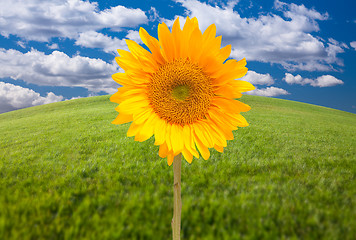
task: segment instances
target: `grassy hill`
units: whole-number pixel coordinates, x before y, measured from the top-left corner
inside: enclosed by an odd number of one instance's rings
[[[0,239],[171,239],[171,222],[173,210],[173,168],[168,166],[165,159],[158,158],[158,147],[153,145],[154,138],[140,144],[125,136],[129,124],[118,126],[110,123],[116,116],[114,109],[116,104],[109,102],[109,95],[61,102],[0,114]],[[252,110],[245,115],[251,126],[234,131],[235,140],[229,142],[223,155],[213,150],[210,160],[194,159],[191,165],[184,161],[182,168],[182,239],[296,239],[356,239],[356,114],[290,101],[245,95],[242,100],[252,106]]]

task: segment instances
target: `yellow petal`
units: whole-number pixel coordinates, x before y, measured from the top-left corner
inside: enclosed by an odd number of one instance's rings
[[[215,56],[211,56],[207,55],[205,56],[200,58],[200,62],[199,64],[210,77],[212,73],[218,72],[220,68],[221,68],[223,64],[217,60]]]
[[[235,88],[229,84],[225,84],[223,85],[219,85],[214,92],[217,95],[223,96],[229,98],[240,98],[242,95],[242,93],[240,92]]]
[[[193,131],[190,127],[190,125],[186,124],[188,125],[184,125],[183,130],[184,147],[187,150],[197,158],[199,158],[199,154],[196,149],[195,144],[193,140]]]
[[[136,125],[135,123],[131,123],[131,124],[128,130],[127,135],[129,137],[135,136],[140,129],[141,129],[142,125]]]
[[[145,106],[149,103],[145,96],[141,95],[137,95],[137,96],[126,99],[122,102],[120,104],[117,108],[116,110],[119,112],[123,111],[121,110],[125,108],[131,109],[129,108],[140,106]]]
[[[199,151],[204,159],[206,160],[210,157],[210,153],[208,148],[201,142],[199,138],[195,135],[194,138],[194,140],[196,144]]]
[[[116,73],[112,75],[113,80],[120,84],[121,85],[125,86],[128,85],[131,87],[142,87],[137,85],[139,85],[144,84],[148,82],[150,78],[148,75],[144,75],[137,71],[136,70],[136,75],[131,76],[130,72],[133,72],[129,70],[128,70],[124,73]]]
[[[185,148],[183,148],[182,153],[187,162],[190,163],[192,162],[193,157],[192,153]]]
[[[235,125],[232,124],[229,120],[225,118],[225,114],[220,112],[219,114],[217,110],[215,114],[212,113],[216,110],[210,110],[208,116],[206,116],[208,120],[210,120],[214,126],[214,128],[219,134],[223,135],[226,140],[233,140],[234,138],[232,132],[232,130],[236,130],[237,129]]]
[[[152,136],[154,132],[154,128],[156,123],[156,114],[151,114],[147,120],[143,125],[142,127],[136,136],[135,140],[138,141],[142,142],[147,140],[148,139]]]
[[[224,124],[222,121],[217,124],[216,121],[212,120],[210,116],[208,115],[206,120],[211,129],[211,133],[215,138],[216,141],[214,142],[221,146],[226,147],[227,145],[227,141],[226,143],[227,137],[225,137],[230,135],[233,137],[231,130],[227,127],[227,124]],[[225,132],[229,132],[231,134],[226,134]]]
[[[119,49],[117,50],[120,56],[120,57],[117,58],[125,58],[129,59],[138,63],[137,61],[137,57],[136,59],[133,54],[129,51],[121,49]]]
[[[149,101],[143,96],[135,96],[135,97],[128,99],[122,102],[116,109],[116,111],[121,112],[128,114],[133,114],[139,111],[142,111],[142,108],[144,108],[148,107],[149,103]]]
[[[201,30],[200,32],[199,28],[195,28],[192,33],[190,37],[188,48],[189,56],[192,62],[197,63],[198,63],[203,50],[202,45],[202,39],[203,41]]]
[[[141,68],[143,68],[146,72],[150,72],[154,73],[158,69],[158,65],[154,58],[152,56],[150,52],[149,52],[134,41],[132,40],[126,39],[126,43],[129,49],[134,56],[138,59],[141,64]]]
[[[120,84],[120,85],[124,85],[129,83],[129,84],[131,83],[132,85],[132,83],[126,73],[116,73],[112,75],[113,80]]]
[[[155,38],[149,35],[145,29],[141,28],[140,27],[139,33],[141,38],[143,42],[150,50],[153,56],[157,62],[160,65],[164,63],[165,61],[161,53],[160,48],[159,41]]]
[[[140,95],[145,94],[145,93],[144,89],[140,88],[130,88],[132,87],[124,86],[126,87],[122,87],[118,88],[118,91],[111,96],[110,99],[111,102],[120,103],[125,100],[129,98],[133,97],[136,95]]]
[[[234,138],[232,131],[232,129],[229,129],[224,127],[218,126],[221,128],[216,127],[215,129],[221,134],[223,135],[226,140],[233,140]],[[222,145],[225,146],[226,146],[226,142],[225,144]],[[215,125],[217,124],[215,123],[214,123]],[[233,129],[236,130],[236,129],[237,128]]]
[[[244,117],[240,114],[225,114],[229,117],[233,119],[234,119],[235,122],[237,126],[241,127],[245,127],[249,125],[249,124]]]
[[[220,54],[220,50],[221,46],[222,36],[219,36],[208,40],[205,42],[204,43],[203,47],[205,50],[209,50],[209,54],[215,57]],[[221,59],[221,63],[223,62]]]
[[[165,158],[167,156],[168,152],[167,144],[165,143],[164,143],[160,145],[159,150],[159,155],[161,158]]]
[[[213,85],[221,85],[225,84],[230,81],[245,76],[248,70],[247,68],[243,68],[236,71],[234,71],[226,72],[226,73],[222,75],[217,78],[213,79]]]
[[[206,41],[210,39],[211,39],[215,38],[216,34],[216,28],[215,24],[211,24],[204,32],[203,35],[203,39]]]
[[[182,31],[180,27],[179,17],[174,21],[172,29],[172,34],[174,42],[175,48],[175,58],[178,58],[180,55],[181,44]]]
[[[222,146],[214,145],[214,148],[219,152],[223,153],[224,148]]]
[[[198,121],[194,127],[198,127],[194,129],[198,130],[199,128],[200,134],[200,139],[208,148],[213,147],[214,143],[214,142],[210,134],[209,128],[205,124],[203,121]],[[202,141],[205,140],[206,142]]]
[[[114,124],[122,124],[133,121],[133,118],[131,114],[126,114],[120,113],[113,122],[112,120],[113,125]]]
[[[221,136],[215,132],[215,128],[210,124],[211,123],[205,120],[202,120],[200,123],[203,128],[205,131],[205,133],[209,138],[211,142],[211,146],[210,144],[209,147],[213,147],[216,144],[223,145],[225,139]]]
[[[165,135],[166,137],[166,129],[167,123],[163,120],[159,118],[158,117],[157,123],[154,130],[155,134],[155,145],[159,145],[163,144],[166,140]]]
[[[211,76],[213,79],[213,85],[220,85],[225,84],[229,81],[239,78],[243,77],[247,72],[248,69],[243,66],[247,63],[244,59],[237,62],[236,60],[232,59],[228,60],[224,63],[222,68],[218,71],[214,73],[213,72]]]
[[[198,23],[196,19],[197,18],[190,19],[188,16],[184,25],[181,36],[180,53],[180,57],[184,59],[190,56],[189,48],[190,44],[191,35],[196,28],[198,28]]]
[[[132,70],[126,70],[125,74],[126,73],[130,80],[133,84],[137,84],[133,87],[138,87],[140,88],[145,87],[147,86],[143,84],[147,84],[150,80],[151,78],[151,74],[143,71],[138,70],[134,70],[130,69]]]
[[[236,80],[229,82],[230,85],[238,91],[241,92],[245,92],[250,91],[255,89],[255,87],[250,83],[246,81],[239,80]]]
[[[226,98],[218,96],[215,96],[212,101],[212,105],[213,105],[219,108],[225,112],[228,113],[236,113],[249,111],[251,109],[250,106],[247,105],[239,101]]]
[[[194,129],[194,133],[197,138],[199,138],[202,143],[206,146],[212,145],[212,143],[209,143],[208,139],[205,136],[203,128],[202,128],[198,122],[192,124],[193,126],[192,128]]]
[[[231,53],[231,45],[228,45],[220,49],[220,61],[224,62],[230,55]]]
[[[170,151],[167,156],[167,162],[169,166],[171,166],[173,162],[174,158],[174,155],[172,151]]]
[[[126,39],[126,43],[132,55],[137,59],[142,58],[152,61],[151,53],[149,52],[137,43],[135,41],[128,39]]]
[[[131,53],[128,53],[131,55],[126,55],[131,57],[115,57],[115,59],[117,63],[121,68],[125,70],[125,71],[133,68],[136,69],[141,69],[141,65],[139,61],[134,57],[133,57]],[[120,50],[123,51],[125,50]]]
[[[185,148],[190,149],[191,149],[192,143],[191,144],[192,140],[191,132],[189,126],[189,124],[188,126],[187,124],[183,126],[183,136]]]
[[[162,50],[162,54],[166,61],[172,61],[174,58],[175,49],[173,39],[170,31],[165,23],[161,23],[158,27],[158,32],[159,42],[161,46]]]
[[[118,91],[111,96],[110,99],[111,102],[120,103],[125,99],[121,96],[124,91],[125,93],[126,89],[123,87],[118,88]]]
[[[216,123],[217,126],[226,127],[230,129],[235,130],[236,128],[236,126],[227,119],[226,120],[225,113],[223,112],[219,109],[215,107],[213,108],[211,108],[208,112],[208,114],[212,120]]]
[[[135,124],[143,124],[153,113],[152,109],[150,108],[146,108],[148,109],[144,109],[142,112],[136,113],[133,117],[133,121],[134,119]]]
[[[168,123],[166,125],[166,133],[165,138],[169,151],[172,151],[173,147],[172,148],[171,136],[171,132],[172,124]]]
[[[234,59],[229,59],[231,60],[228,60],[223,64],[219,66],[219,69],[212,71],[210,71],[211,77],[216,78],[228,73],[233,73],[239,71],[244,68],[245,68],[246,62],[245,58],[239,61],[238,61]]]
[[[183,129],[180,125],[174,124],[172,124],[171,129],[171,144],[172,142],[173,153],[176,155],[182,151],[184,144],[184,140],[182,134],[183,136]]]

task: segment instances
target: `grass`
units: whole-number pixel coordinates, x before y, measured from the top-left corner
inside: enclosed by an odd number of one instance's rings
[[[154,138],[140,144],[125,136],[129,124],[120,126],[109,124],[116,117],[115,104],[108,101],[109,95],[61,102],[0,114],[0,239],[170,239],[173,208],[173,169],[167,165],[166,160],[158,158],[158,147],[153,145]],[[245,115],[251,125],[234,132],[235,140],[229,142],[223,155],[213,150],[209,161],[194,159],[191,165],[184,161],[182,168],[182,239],[356,239],[356,114],[290,101],[245,95],[242,100],[252,106],[252,110]]]

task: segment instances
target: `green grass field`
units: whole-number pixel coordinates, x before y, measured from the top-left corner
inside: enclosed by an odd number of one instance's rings
[[[0,114],[0,239],[171,239],[171,222],[173,211],[173,168],[168,166],[165,159],[160,159],[153,138],[141,144],[125,136],[129,124],[118,126],[110,123],[116,117],[115,104],[109,101],[109,95],[61,102]],[[221,154],[213,150],[210,160],[194,159],[191,165],[184,161],[182,165],[182,239],[356,239],[356,115],[349,113],[317,106],[277,99],[245,95],[241,100],[251,105],[252,110],[244,114],[251,126],[234,131],[235,140],[229,142],[225,152]]]

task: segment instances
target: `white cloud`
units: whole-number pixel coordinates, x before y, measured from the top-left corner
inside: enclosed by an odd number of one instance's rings
[[[83,98],[89,97],[100,96],[98,94],[94,93],[89,93],[88,96],[81,96],[73,97],[69,99],[65,99],[68,100],[73,100]]]
[[[338,46],[342,46],[340,47],[348,49],[350,48],[347,46],[348,45],[342,42],[340,42],[332,38],[328,38],[328,41],[333,44]]]
[[[324,75],[315,79],[311,84],[312,86],[323,87],[328,87],[338,85],[342,85],[343,83],[343,81],[336,78],[330,75]]]
[[[96,31],[104,28],[108,28],[114,31],[120,31],[124,28],[134,27],[148,22],[148,18],[141,9],[132,9],[121,6],[116,6],[100,11],[96,2],[92,2],[79,0],[68,0],[64,1],[58,0],[49,0],[40,2],[37,0],[13,0],[9,1],[5,0],[0,0],[1,9],[0,14],[0,34],[7,37],[11,34],[15,35],[27,40],[33,40],[47,42],[53,37],[62,37],[74,39],[78,37],[79,33],[91,31]]]
[[[66,100],[73,100],[83,98],[82,96],[76,96],[78,97],[73,97],[69,99]]]
[[[154,20],[159,19],[159,15],[156,9],[157,8],[151,7],[149,11],[148,12],[150,16],[149,19],[151,21],[156,21]]]
[[[129,30],[127,35],[126,36],[127,39],[130,39],[138,43],[139,44],[143,44],[143,43],[138,31],[130,30]]]
[[[269,87],[261,89],[256,88],[256,89],[245,93],[245,94],[252,95],[262,96],[271,97],[283,95],[287,95],[290,94],[289,92],[281,88],[279,88],[271,86],[272,87]]]
[[[299,75],[293,76],[293,75],[289,73],[285,73],[285,77],[282,79],[285,81],[289,84],[297,84],[301,85],[310,84],[312,80],[310,79],[304,79]]]
[[[118,72],[118,67],[116,63],[107,63],[102,60],[79,56],[70,57],[64,53],[59,51],[54,51],[48,55],[33,49],[27,53],[23,53],[12,49],[8,50],[2,49],[0,47],[0,66],[1,64],[0,78],[4,78],[8,77],[14,79],[20,79],[28,83],[32,83],[37,85],[56,86],[82,87],[94,92],[104,91],[108,93],[114,93],[118,85],[111,79],[111,75],[116,72]]]
[[[298,5],[294,4],[295,3],[289,4],[285,3],[278,0],[275,0],[274,5],[276,9],[283,11],[285,17],[291,18],[304,16],[309,18],[311,19],[324,20],[328,19],[328,13],[322,14],[321,14],[313,9],[311,10],[307,9],[302,3],[302,5]]]
[[[104,35],[104,34],[93,31],[87,31],[89,32],[85,32],[81,33],[75,43],[77,45],[89,48],[101,48],[106,52],[110,53],[116,52],[116,49],[122,49],[127,48],[125,41],[114,37],[114,38]]]
[[[352,41],[354,42],[350,42],[350,46],[356,50],[356,41]]]
[[[50,49],[58,49],[59,48],[58,44],[54,43],[50,45],[47,44],[46,46]]]
[[[117,49],[121,49],[128,50],[127,43],[126,45],[125,39],[119,39],[115,37],[111,37],[94,31],[90,31],[86,32],[80,33],[78,38],[75,43],[77,45],[89,48],[100,48],[104,50],[104,51],[108,53],[112,53],[116,54],[117,53]],[[127,36],[126,34],[126,39],[130,39],[135,41],[138,43],[142,43],[142,41],[137,31],[129,30]]]
[[[239,59],[244,57],[248,60],[281,64],[285,68],[290,71],[299,69],[308,71],[331,70],[335,69],[332,65],[342,65],[342,61],[337,57],[338,53],[343,52],[344,44],[322,40],[320,37],[314,36],[311,33],[316,33],[320,30],[317,21],[323,21],[329,18],[327,13],[322,14],[313,9],[307,9],[304,5],[288,4],[275,0],[275,10],[283,16],[271,13],[266,14],[260,13],[258,17],[248,18],[242,17],[229,5],[221,7],[217,6],[213,6],[194,0],[175,0],[183,5],[186,9],[186,14],[190,16],[198,18],[201,29],[206,29],[209,25],[214,23],[217,27],[218,35],[223,35],[223,44],[232,44],[232,57]]]
[[[338,85],[342,85],[343,83],[343,81],[336,78],[330,75],[326,75],[320,76],[315,79],[303,78],[299,75],[293,76],[292,74],[288,73],[286,73],[284,78],[282,79],[285,81],[289,84],[295,84],[304,85],[308,84],[315,87],[328,87]]]
[[[263,74],[257,73],[253,71],[248,71],[246,75],[242,78],[240,79],[246,81],[247,81],[255,85],[271,85],[274,83],[274,79],[272,78],[270,74]]]
[[[294,71],[298,69],[306,71],[326,71],[335,70],[333,67],[324,63],[321,63],[317,61],[313,60],[311,60],[311,61],[299,63],[293,62],[294,63],[289,63],[285,62],[281,63],[284,68],[289,71]]]
[[[23,48],[25,49],[26,48],[26,44],[22,41],[17,41],[17,45],[18,45]]]
[[[58,96],[51,92],[47,93],[46,97],[39,96],[41,95],[31,89],[25,88],[8,83],[0,82],[0,113],[2,113],[18,109],[39,105],[55,102],[62,101],[64,96]]]

